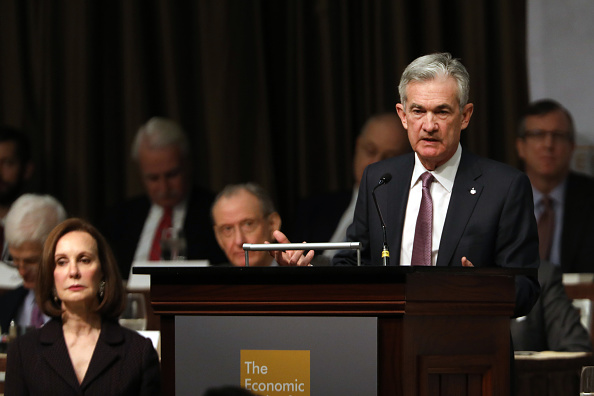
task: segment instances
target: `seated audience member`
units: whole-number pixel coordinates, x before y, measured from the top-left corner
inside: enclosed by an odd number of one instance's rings
[[[514,349],[518,351],[549,351],[592,352],[592,347],[588,331],[581,325],[579,312],[573,306],[571,300],[567,297],[562,280],[562,273],[559,267],[542,260],[538,272],[538,278],[541,288],[541,295],[528,315],[512,320],[511,325],[511,330]]]
[[[303,200],[298,206],[293,235],[293,239],[299,241],[306,240],[312,242],[346,242],[346,229],[352,222],[361,179],[365,168],[370,164],[412,151],[405,129],[396,113],[382,113],[369,118],[362,128],[356,142],[353,160],[353,169],[354,185],[352,190],[336,192],[314,196]],[[323,257],[315,256],[314,265],[323,265],[326,260],[329,264],[337,250],[328,250],[323,252]]]
[[[30,143],[26,135],[21,131],[15,128],[6,126],[0,126],[0,162],[2,165],[0,168],[0,220],[3,226],[5,217],[11,205],[25,190],[26,182],[32,177],[34,166],[31,157],[31,152]],[[0,228],[0,256],[3,260],[7,257],[7,253],[3,230]]]
[[[52,230],[45,243],[36,290],[37,300],[45,314],[53,318],[42,327],[18,337],[9,344],[6,374],[5,391],[6,395],[125,395],[160,395],[160,370],[158,356],[150,340],[133,331],[118,325],[118,318],[125,306],[125,290],[112,252],[103,236],[91,224],[79,219],[68,219]]]
[[[258,244],[273,240],[272,233],[281,227],[281,218],[275,209],[271,199],[261,186],[253,183],[227,185],[216,197],[211,211],[214,231],[218,243],[225,253],[230,264],[234,266],[245,266],[245,253],[242,247],[244,243]],[[249,266],[267,266],[276,265],[270,254],[265,251],[249,251]]]
[[[153,117],[138,130],[132,149],[132,158],[137,161],[146,194],[124,202],[107,214],[103,230],[116,255],[122,276],[127,279],[133,261],[161,260],[160,241],[163,228],[174,227],[183,229],[187,244],[186,257],[191,260],[206,259],[213,264],[224,262],[224,255],[218,247],[211,230],[209,212],[213,196],[208,192],[191,185],[192,171],[189,143],[186,135],[179,125],[168,119]]]
[[[594,207],[591,203],[594,192],[594,179],[589,176],[571,171],[570,164],[575,146],[575,130],[573,121],[569,111],[560,104],[550,99],[545,99],[530,104],[524,114],[519,125],[516,143],[519,156],[524,162],[526,173],[530,180],[532,186],[534,202],[534,210],[538,225],[541,258],[561,267],[563,273],[576,272],[594,272]]]
[[[14,320],[15,324],[22,327],[40,327],[50,318],[42,313],[35,300],[35,287],[38,268],[40,264],[45,240],[53,228],[66,218],[66,213],[60,202],[48,195],[24,194],[13,203],[6,217],[4,233],[10,255],[10,264],[17,268],[23,281],[21,286],[0,296],[0,327],[5,334],[8,330],[10,322]]]

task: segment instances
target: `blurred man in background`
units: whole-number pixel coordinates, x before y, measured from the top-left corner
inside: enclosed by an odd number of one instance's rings
[[[533,191],[535,214],[538,224],[541,258],[561,267],[563,272],[594,272],[594,212],[592,201],[594,194],[594,178],[571,171],[570,165],[575,145],[575,128],[570,112],[560,104],[550,99],[530,103],[520,122],[516,144],[519,156],[523,160]]]
[[[139,128],[132,149],[132,158],[137,162],[146,194],[127,201],[114,208],[106,217],[102,230],[113,248],[123,278],[127,280],[133,261],[161,260],[160,240],[163,230],[172,227],[183,230],[187,245],[186,258],[192,260],[205,259],[214,264],[224,261],[224,257],[217,245],[210,228],[209,208],[212,202],[212,194],[192,185],[192,168],[188,138],[180,126],[172,120],[155,117]]]
[[[24,192],[26,183],[32,177],[34,166],[31,157],[31,149],[29,140],[23,132],[15,128],[4,126],[0,126],[0,218],[3,226],[4,219],[12,203]],[[2,250],[2,258],[6,258],[6,252],[3,233],[0,229],[0,247]]]
[[[50,318],[42,314],[35,300],[35,289],[38,267],[41,261],[44,243],[51,230],[66,218],[66,213],[62,205],[54,198],[48,195],[24,194],[14,202],[6,216],[5,227],[5,237],[10,255],[8,263],[18,269],[23,285],[0,296],[0,326],[3,332],[7,332],[10,322],[14,320],[15,324],[22,327],[39,327]]]

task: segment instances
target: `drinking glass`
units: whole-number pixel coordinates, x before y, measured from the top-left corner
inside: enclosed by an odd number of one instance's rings
[[[126,297],[126,306],[122,314],[119,319],[119,324],[132,330],[141,331],[146,330],[147,316],[144,293],[128,293]]]
[[[167,228],[162,231],[161,240],[161,260],[186,260],[186,242],[183,230],[172,227],[171,228]]]
[[[594,396],[594,366],[584,366],[581,371],[580,384],[580,396]]]

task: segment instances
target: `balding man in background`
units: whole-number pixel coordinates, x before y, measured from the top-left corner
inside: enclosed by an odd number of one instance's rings
[[[346,242],[346,229],[352,222],[359,186],[364,169],[369,165],[376,162],[410,152],[411,148],[406,131],[396,113],[382,113],[370,117],[364,124],[356,141],[353,162],[353,169],[354,185],[352,190],[336,192],[316,196],[303,200],[299,206],[295,220],[295,228],[291,239],[297,241],[324,242]],[[328,265],[337,250],[329,250],[322,252],[317,252],[313,265]]]

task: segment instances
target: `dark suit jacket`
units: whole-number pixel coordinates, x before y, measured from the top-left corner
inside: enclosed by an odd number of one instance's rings
[[[123,278],[127,279],[145,221],[151,206],[151,202],[147,196],[140,196],[127,201],[112,209],[103,222],[101,229],[114,252]],[[210,210],[213,199],[212,194],[198,188],[194,188],[189,196],[186,217],[183,227],[187,244],[187,256],[188,260],[208,259],[211,264],[218,264],[227,261],[215,238],[210,215]]]
[[[594,195],[594,179],[588,176],[572,172],[568,175],[565,194],[563,226],[561,240],[561,267],[564,273],[576,272],[581,273],[583,272],[590,273],[594,272],[594,207],[593,203]]]
[[[17,313],[26,296],[29,290],[21,286],[13,290],[8,291],[0,296],[0,321],[1,333],[7,333],[9,328],[10,322],[15,319]]]
[[[114,321],[104,320],[97,344],[83,382],[79,384],[70,359],[62,331],[62,322],[58,319],[53,319],[43,327],[18,337],[15,341],[10,343],[7,360],[5,394],[14,396],[29,395],[51,396],[82,395],[120,395],[124,396],[141,395],[159,395],[161,391],[159,362],[157,354],[151,342],[137,333],[122,327]]]
[[[464,150],[456,176],[442,234],[437,262],[437,266],[461,266],[461,259],[464,255],[477,267],[539,268],[538,238],[531,186],[526,174],[506,165],[473,155]],[[404,221],[414,163],[414,152],[372,164],[366,168],[361,183],[353,223],[347,231],[347,241],[360,241],[363,246],[361,257],[363,265],[380,265],[383,238],[381,224],[370,193],[384,173],[389,172],[394,176],[389,183],[376,190],[376,197],[386,223],[388,243],[390,247],[390,265],[399,265]],[[536,277],[518,276],[516,280],[516,316],[522,316],[528,313],[538,297],[539,288]],[[334,265],[356,265],[356,251],[340,251],[334,258]]]
[[[560,268],[548,262],[542,261],[537,275],[541,286],[541,296],[528,315],[517,320],[512,320],[511,329],[514,349],[520,351],[542,351],[551,350],[555,351],[592,352],[592,347],[588,331],[580,324],[580,314],[573,306],[571,300],[567,297],[562,280],[562,273]]]

